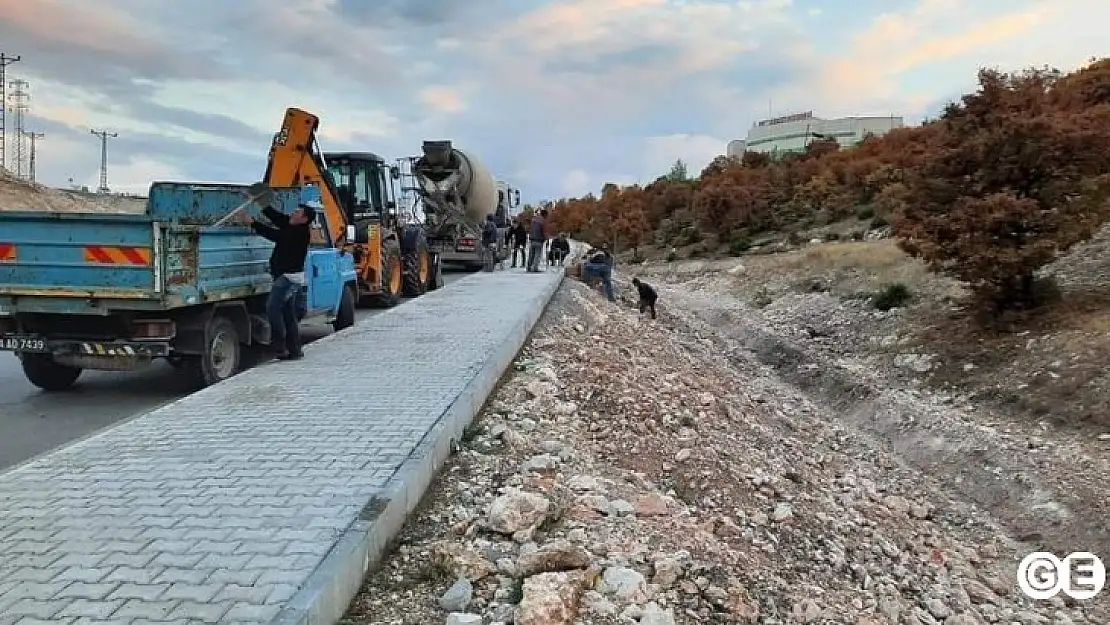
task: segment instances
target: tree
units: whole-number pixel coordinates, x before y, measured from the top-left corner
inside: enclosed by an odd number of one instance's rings
[[[673,183],[682,183],[689,182],[690,178],[688,172],[688,168],[685,162],[681,159],[677,159],[674,163],[666,176],[669,181]]]
[[[1072,245],[1090,237],[1110,216],[1110,104],[1101,104],[1079,113],[1052,106],[1054,101],[1073,99],[1055,90],[1069,88],[1055,71],[1042,69],[1007,75],[993,70],[980,71],[980,90],[949,106],[940,120],[943,137],[936,150],[908,176],[904,204],[892,223],[904,250],[923,259],[929,266],[968,282],[980,300],[997,312],[1013,307],[1035,307],[1034,273]]]

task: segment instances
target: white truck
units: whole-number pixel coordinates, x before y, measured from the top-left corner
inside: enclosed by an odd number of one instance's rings
[[[487,215],[493,215],[498,228],[498,254],[505,258],[505,229],[509,226],[512,210],[520,206],[520,192],[506,183],[498,183],[481,162],[472,154],[454,147],[449,140],[423,141],[422,149],[423,155],[410,160],[409,173],[413,179],[410,189],[415,193],[416,205],[414,214],[422,213],[426,237],[430,251],[440,254],[441,262],[463,265],[469,268],[481,267],[481,234]]]

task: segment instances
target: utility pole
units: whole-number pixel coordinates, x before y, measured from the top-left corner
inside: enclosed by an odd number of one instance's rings
[[[26,168],[27,150],[26,152],[25,114],[28,108],[29,94],[27,90],[29,83],[21,78],[10,81],[9,86],[12,90],[9,96],[11,100],[11,108],[15,115],[15,126],[14,131],[15,145],[14,156],[16,177],[22,179]]]
[[[29,176],[30,182],[35,183],[36,181],[36,150],[37,140],[45,137],[44,133],[28,132],[27,136],[30,142]]]
[[[6,88],[7,83],[6,78],[6,67],[11,64],[21,60],[21,56],[9,56],[4,53],[0,52],[0,173],[6,169],[6,163],[5,159],[7,151],[7,146],[5,132],[7,101]]]
[[[90,130],[91,133],[99,138],[101,142],[101,157],[100,180],[99,188],[96,193],[105,194],[111,193],[107,183],[107,147],[108,139],[118,137],[118,133],[111,133],[104,131]]]

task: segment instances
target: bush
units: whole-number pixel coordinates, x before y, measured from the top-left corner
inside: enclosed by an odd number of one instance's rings
[[[678,259],[677,251],[672,250],[667,253],[665,258],[666,262],[674,262]]]
[[[875,212],[873,207],[869,205],[865,205],[858,208],[856,212],[856,218],[860,220],[867,220],[871,219],[875,216]]]
[[[840,240],[840,234],[836,232],[827,232],[824,236],[825,242],[831,242]]]
[[[747,234],[743,232],[738,232],[733,234],[729,242],[729,254],[735,257],[740,256],[752,247],[751,241]]]
[[[904,306],[913,298],[910,289],[905,285],[901,283],[896,283],[886,286],[872,296],[871,301],[872,307],[878,310],[885,311]]]

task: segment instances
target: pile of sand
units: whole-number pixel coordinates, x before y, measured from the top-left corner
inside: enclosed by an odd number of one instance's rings
[[[6,172],[0,171],[0,211],[35,211],[58,212],[99,213],[141,213],[145,211],[146,203],[144,199],[140,198],[112,195],[100,195],[76,191],[59,190],[17,179]]]

